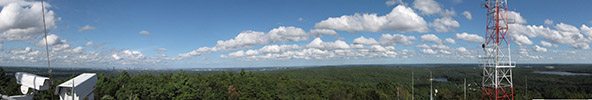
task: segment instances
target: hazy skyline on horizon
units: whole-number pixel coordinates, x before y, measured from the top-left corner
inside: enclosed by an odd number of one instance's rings
[[[48,30],[48,39],[52,66],[83,67],[185,68],[224,67],[312,66],[321,65],[447,63],[477,63],[485,30],[485,9],[481,7],[481,1],[467,0],[373,0],[369,1],[349,0],[317,0],[283,1],[270,0],[256,1],[185,1],[181,2],[161,1],[141,1],[131,0],[127,1],[107,0],[103,1],[81,0],[50,0],[45,2],[46,23]],[[509,0],[509,16],[516,21],[509,26],[511,40],[512,60],[519,64],[532,63],[591,63],[592,51],[589,45],[592,41],[592,13],[584,13],[591,9],[587,7],[592,1],[585,0],[571,0],[567,2],[559,2],[551,0],[523,0],[519,1]],[[40,1],[20,0],[2,0],[0,4],[0,66],[46,66],[45,47]]]

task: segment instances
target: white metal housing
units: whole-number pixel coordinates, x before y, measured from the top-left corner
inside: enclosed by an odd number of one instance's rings
[[[94,100],[94,96],[93,92],[96,87],[97,79],[97,77],[95,73],[84,73],[80,75],[61,84],[56,87],[56,94],[59,94],[61,100]]]
[[[49,78],[40,76],[37,75],[24,72],[17,72],[15,75],[17,82],[17,84],[21,84],[21,93],[26,94],[28,93],[28,89],[31,88],[38,91],[45,90],[49,89],[50,85],[49,86],[50,82]]]

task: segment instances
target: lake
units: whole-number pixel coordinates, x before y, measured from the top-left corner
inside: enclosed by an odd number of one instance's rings
[[[592,75],[588,73],[576,73],[568,72],[552,71],[536,71],[538,72],[534,72],[532,73],[543,74],[558,75],[566,76],[577,75]]]

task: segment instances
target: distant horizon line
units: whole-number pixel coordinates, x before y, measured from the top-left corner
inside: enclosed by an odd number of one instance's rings
[[[75,67],[57,66],[53,66],[50,68],[81,68],[102,69],[109,69],[113,68],[118,69],[213,69],[223,69],[244,68],[264,68],[285,67],[313,67],[334,66],[351,66],[372,65],[435,65],[439,64],[446,65],[455,65],[460,64],[464,65],[471,64],[480,64],[478,63],[401,63],[397,64],[339,64],[319,65],[311,65],[291,66],[254,66],[234,67],[144,67],[146,68],[138,67],[87,67]],[[555,64],[568,65],[583,65],[592,64],[592,63],[522,63],[516,65],[522,65],[526,64],[531,65]],[[38,68],[47,68],[47,66],[6,66],[0,65],[0,67],[19,67]]]

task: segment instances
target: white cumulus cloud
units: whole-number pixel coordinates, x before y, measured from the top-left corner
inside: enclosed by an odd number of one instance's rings
[[[17,0],[12,1],[8,1],[2,2],[1,6],[0,17],[0,41],[14,41],[35,39],[43,37],[43,26],[41,6],[41,2],[33,2]],[[48,29],[53,29],[57,28],[56,24],[61,18],[56,17],[54,11],[46,9],[52,6],[45,2],[45,11],[43,11],[45,14],[45,21]]]
[[[520,34],[526,35],[530,37],[535,37],[540,36],[545,39],[550,41],[551,42],[555,43],[568,44],[575,43],[580,40],[585,38],[581,35],[583,34],[572,32],[576,30],[569,30],[567,25],[558,24],[558,28],[563,28],[564,31],[555,30],[548,27],[532,25],[519,25],[512,24],[510,25],[511,31],[510,29],[511,33]]]
[[[74,53],[82,53],[84,51],[84,47],[79,46],[77,47],[73,48],[75,49],[68,50],[65,52]]]
[[[413,8],[420,10],[422,14],[424,14],[428,15],[437,13],[441,11],[442,9],[439,3],[433,0],[415,0],[413,3]]]
[[[581,32],[589,37],[592,37],[592,27],[589,27],[585,25],[582,25],[580,28]]]
[[[554,26],[555,29],[550,28],[550,27],[531,25],[514,24],[510,24],[510,29],[511,27],[510,33],[525,35],[529,37],[541,37],[547,41],[554,43],[562,44],[566,44],[577,49],[581,49],[586,47],[592,40],[592,38],[588,37],[589,38],[585,38],[584,34],[588,34],[587,32],[589,31],[587,26],[583,25],[579,28],[575,27],[575,26],[563,23],[559,23]]]
[[[228,40],[218,40],[216,46],[212,47],[202,47],[196,50],[186,53],[180,54],[174,59],[181,59],[194,56],[198,56],[202,54],[213,53],[211,52],[234,50],[238,49],[251,48],[252,46],[261,45],[280,42],[301,41],[308,40],[311,35],[307,32],[300,28],[295,27],[291,26],[287,27],[281,26],[270,30],[267,34],[263,32],[251,31],[244,31],[238,34],[235,38]]]
[[[9,51],[10,54],[16,55],[25,54],[30,52],[33,50],[29,47],[27,47],[22,49],[20,48]]]
[[[50,34],[48,35],[47,36],[47,45],[51,46],[58,44],[62,44],[66,41],[65,40],[61,40],[58,38],[60,37],[54,34]],[[46,44],[45,45],[46,42],[44,37],[43,39],[36,43],[35,45],[38,46],[45,46]]]
[[[533,45],[533,50],[539,52],[547,52],[547,49],[543,47],[541,47],[537,45],[535,45],[534,47]]]
[[[423,45],[417,45],[414,47],[418,48],[422,48],[427,49],[431,47],[426,44],[421,44]]]
[[[78,32],[83,32],[89,30],[95,30],[96,28],[92,26],[86,25],[78,29]]]
[[[434,20],[434,22],[430,24],[431,26],[435,28],[436,32],[446,32],[453,31],[454,33],[454,28],[460,27],[460,24],[455,20],[450,17],[442,17],[444,18],[439,18]]]
[[[367,45],[378,44],[378,42],[373,38],[366,38],[363,36],[360,37],[356,38],[353,40],[354,45],[355,44],[363,44]]]
[[[398,5],[398,6],[394,8],[389,14],[383,16],[379,16],[376,14],[364,14],[344,15],[340,17],[332,17],[315,24],[315,28],[324,29],[332,29],[351,32],[359,31],[378,32],[389,30],[404,32],[410,32],[414,31],[417,32],[424,33],[429,31],[426,21],[422,17],[418,15],[410,8],[402,5]]]
[[[544,22],[545,25],[552,25],[553,24],[553,20],[547,19],[545,19]]]
[[[456,44],[455,40],[451,38],[446,38],[444,42],[444,43],[451,44]]]
[[[112,54],[113,59],[119,60],[124,59],[141,60],[146,58],[146,56],[144,56],[144,54],[139,51],[135,50],[125,50],[121,51],[122,52]]]
[[[291,44],[293,45],[268,45],[263,47],[259,49],[258,48],[258,52],[263,53],[273,53],[282,52],[290,50],[293,50],[301,48],[299,45]]]
[[[309,31],[310,33],[311,34],[317,37],[320,37],[322,35],[339,36],[339,34],[334,30],[330,29],[313,29]]]
[[[465,48],[464,47],[463,47],[456,48],[457,51],[463,54],[470,54],[471,52]]]
[[[85,46],[90,46],[94,44],[94,42],[92,41],[87,41],[89,42],[85,43]]]
[[[169,49],[163,48],[157,48],[156,51],[167,51]]]
[[[402,0],[388,0],[384,3],[388,6],[391,6],[396,4],[403,3]]]
[[[305,46],[311,48],[324,49],[322,50],[329,49],[349,49],[350,47],[345,41],[337,40],[333,42],[323,42],[320,38],[316,38],[308,44]]]
[[[508,14],[508,18],[512,20],[509,21],[512,21],[516,24],[523,24],[527,23],[527,20],[523,18],[520,14],[520,13],[513,11],[508,11],[507,14]]]
[[[140,34],[149,35],[151,33],[149,31],[143,30],[138,33]]]
[[[464,17],[470,20],[472,20],[472,15],[469,11],[465,11],[461,14],[464,16],[466,16]]]
[[[585,43],[577,43],[570,45],[570,46],[576,49],[589,49],[589,47],[590,49],[589,44]]]
[[[407,50],[403,50],[400,52],[396,52],[394,46],[386,46],[376,45],[366,46],[359,44],[348,44],[341,40],[337,40],[334,42],[323,42],[320,38],[316,38],[308,44],[302,46],[294,45],[268,45],[261,48],[257,50],[242,50],[231,53],[227,55],[220,55],[221,58],[230,58],[242,60],[248,60],[271,59],[275,60],[298,59],[319,59],[323,60],[328,59],[334,59],[343,58],[347,59],[354,58],[371,58],[388,57],[390,58],[395,57],[400,54],[406,55],[411,51]]]
[[[422,49],[421,51],[422,53],[431,54],[436,54],[439,53],[435,50],[429,49]]]
[[[268,37],[271,41],[272,42],[278,42],[295,41],[299,41],[308,40],[309,36],[310,37],[308,33],[303,30],[303,29],[295,27],[288,27],[280,26],[280,27],[273,29],[268,32]]]
[[[484,38],[478,35],[474,34],[469,34],[465,32],[461,33],[456,33],[455,38],[458,39],[470,42],[484,42],[485,40]]]
[[[217,43],[216,48],[218,48],[221,50],[229,50],[245,48],[249,48],[253,46],[278,42],[299,41],[307,40],[310,36],[303,30],[301,28],[280,26],[280,27],[271,30],[266,34],[262,32],[248,31],[246,31],[242,32],[233,39],[228,40],[224,41],[220,40]]]
[[[544,41],[540,41],[540,43],[542,46],[551,47],[558,47],[558,45],[554,44]]]
[[[216,48],[206,47],[203,47],[199,48],[196,50],[191,51],[191,52],[180,54],[176,57],[172,59],[182,59],[194,56],[198,56],[204,54],[210,53],[218,51],[218,49]]]
[[[383,45],[395,45],[399,44],[410,45],[414,43],[410,40],[415,40],[417,39],[413,36],[407,36],[399,34],[382,34],[380,38],[379,43]]]
[[[421,38],[421,41],[426,42],[430,42],[440,44],[442,44],[442,40],[437,36],[433,34],[427,34],[423,35],[419,38]]]
[[[512,38],[513,43],[516,43],[518,45],[530,45],[534,43],[526,36],[524,35],[514,35],[513,33],[511,40]]]

